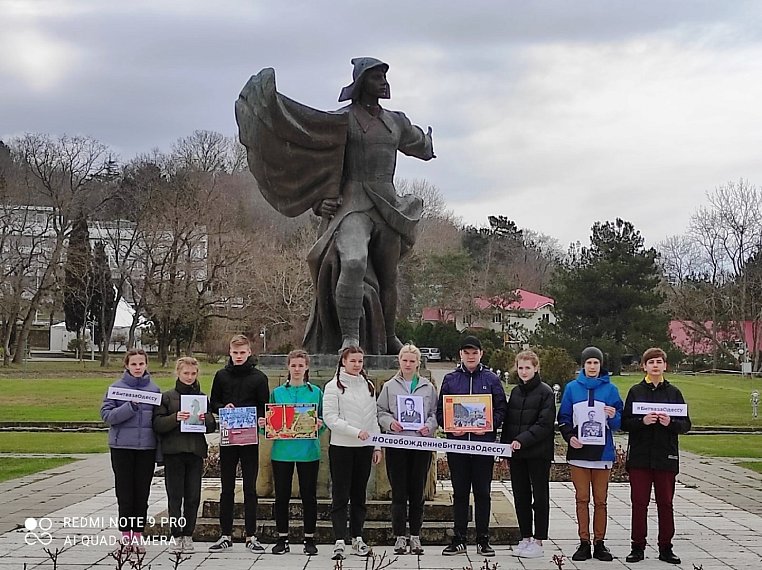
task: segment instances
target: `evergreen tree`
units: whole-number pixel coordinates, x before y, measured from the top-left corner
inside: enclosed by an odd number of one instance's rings
[[[81,335],[88,318],[93,295],[92,284],[92,259],[89,238],[89,232],[86,218],[81,216],[74,223],[69,237],[64,270],[65,276],[63,296],[64,303],[65,323],[67,331],[77,332],[78,350],[82,349]]]
[[[597,345],[608,354],[608,366],[614,373],[620,370],[623,356],[637,357],[644,349],[656,345],[669,348],[668,331],[669,317],[662,307],[664,297],[659,288],[662,276],[657,261],[657,252],[652,248],[645,249],[643,238],[630,222],[618,219],[614,222],[598,223],[593,224],[590,247],[573,249],[564,267],[557,273],[552,292],[558,322],[556,326],[544,326],[532,340],[547,346],[560,346],[567,349],[572,355],[578,355],[586,345]]]
[[[102,351],[108,351],[108,345],[113,327],[116,304],[116,292],[112,280],[112,276],[103,242],[97,242],[94,249],[92,269],[92,281],[93,297],[91,302],[90,313],[92,319],[95,323],[95,343],[101,346]]]

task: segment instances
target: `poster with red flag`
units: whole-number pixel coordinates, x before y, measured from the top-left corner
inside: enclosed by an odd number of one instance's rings
[[[265,407],[265,439],[317,439],[317,404],[272,404],[268,403]]]

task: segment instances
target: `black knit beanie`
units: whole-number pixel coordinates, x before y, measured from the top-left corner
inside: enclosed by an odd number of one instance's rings
[[[581,365],[583,365],[588,359],[593,358],[598,359],[601,364],[603,364],[604,357],[602,351],[596,347],[591,346],[584,349],[581,354]]]

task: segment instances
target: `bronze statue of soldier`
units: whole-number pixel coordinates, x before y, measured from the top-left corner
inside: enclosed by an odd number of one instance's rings
[[[307,257],[315,289],[315,297],[304,340],[305,348],[314,353],[333,353],[349,345],[360,346],[369,354],[397,354],[402,345],[395,333],[398,266],[401,258],[412,248],[423,204],[416,196],[398,196],[393,183],[397,152],[425,160],[434,158],[430,126],[426,133],[411,123],[403,113],[384,109],[378,102],[391,96],[386,76],[389,66],[380,60],[365,57],[353,59],[353,82],[341,91],[338,101],[352,101],[348,106],[328,113],[309,108],[277,93],[273,69],[264,69],[248,81],[235,105],[241,141],[247,148],[249,166],[264,196],[272,206],[285,215],[296,216],[310,208],[322,218],[319,237]]]

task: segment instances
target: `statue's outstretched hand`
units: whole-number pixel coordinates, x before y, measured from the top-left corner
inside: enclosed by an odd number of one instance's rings
[[[426,135],[430,140],[432,136],[432,127],[430,126],[428,126]],[[432,142],[432,158],[436,158],[436,155],[433,150],[433,140]]]
[[[324,199],[321,203],[319,209],[319,215],[323,217],[333,217],[336,213],[338,209],[339,205],[339,200],[331,198],[332,199]]]

